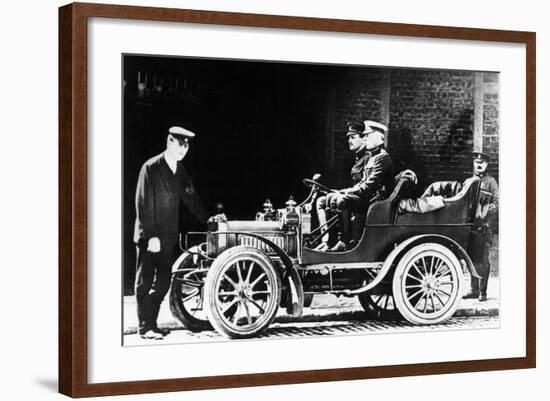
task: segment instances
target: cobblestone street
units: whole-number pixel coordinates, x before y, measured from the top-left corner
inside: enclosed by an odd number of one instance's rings
[[[416,326],[405,321],[353,320],[321,321],[308,321],[274,322],[260,338],[265,339],[344,335],[353,335],[382,333],[416,332],[430,330],[437,331],[463,329],[478,329],[499,328],[499,316],[486,316],[482,317],[455,317],[443,324],[427,326]],[[125,335],[124,342],[125,346],[189,343],[223,341],[231,341],[212,330],[195,333],[182,329],[175,329],[166,337],[162,340],[144,340],[136,334]]]
[[[322,294],[314,296],[311,307],[305,308],[302,316],[297,318],[289,316],[281,309],[275,320],[260,338],[281,338],[365,334],[452,330],[498,328],[500,323],[499,316],[499,281],[497,277],[492,277],[489,289],[489,299],[485,302],[480,302],[476,300],[462,300],[453,318],[443,324],[426,326],[413,325],[403,320],[378,319],[374,316],[364,311],[357,298],[339,297]],[[135,297],[125,297],[124,307],[125,331],[123,342],[125,346],[140,345],[153,345],[221,341],[229,340],[212,330],[195,333],[183,329],[180,323],[174,319],[170,312],[167,300],[163,303],[159,317],[159,326],[173,330],[170,334],[162,340],[143,340],[137,334],[135,318]],[[469,283],[465,282],[465,288],[469,288]]]

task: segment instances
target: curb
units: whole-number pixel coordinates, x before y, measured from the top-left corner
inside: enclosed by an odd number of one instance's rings
[[[298,317],[294,317],[287,315],[281,315],[275,318],[273,323],[286,323],[299,322],[304,323],[334,321],[363,321],[367,320],[390,321],[397,321],[401,319],[378,319],[371,314],[362,310],[347,312],[335,312],[329,311],[306,315]],[[499,309],[495,307],[489,308],[468,308],[458,309],[452,317],[494,317],[499,316]],[[160,328],[173,330],[186,330],[174,317],[174,321],[158,323]],[[123,335],[137,334],[137,326],[124,328]]]

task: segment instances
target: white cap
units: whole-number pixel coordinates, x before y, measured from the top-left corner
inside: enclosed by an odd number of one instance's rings
[[[363,133],[366,134],[376,131],[380,132],[385,135],[388,131],[388,127],[383,124],[374,121],[368,120],[363,121],[365,125],[365,129]]]
[[[194,138],[195,136],[196,135],[192,132],[184,128],[178,126],[174,126],[169,129],[169,133],[173,135],[177,135],[182,136],[188,138]]]

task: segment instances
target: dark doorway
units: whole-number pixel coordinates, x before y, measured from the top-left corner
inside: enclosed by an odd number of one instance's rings
[[[282,207],[290,195],[299,200],[305,196],[307,191],[300,180],[325,169],[325,154],[327,123],[328,93],[342,71],[334,67],[318,65],[156,57],[125,55],[123,60],[124,106],[124,186],[123,190],[125,293],[131,293],[135,271],[135,251],[132,240],[135,215],[134,204],[135,188],[140,167],[148,159],[164,150],[168,127],[175,125],[181,125],[195,132],[197,136],[184,163],[208,209],[214,212],[214,205],[221,201],[229,218],[252,219],[267,197],[278,207]],[[183,221],[184,230],[204,230],[204,226],[194,221]]]

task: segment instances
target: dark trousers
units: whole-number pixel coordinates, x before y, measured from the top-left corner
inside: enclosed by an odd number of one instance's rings
[[[346,244],[352,241],[357,242],[360,238],[362,234],[365,222],[366,212],[371,203],[364,197],[356,195],[348,194],[341,198],[339,202],[337,202],[337,208],[343,211],[342,213],[345,220]]]
[[[161,304],[165,296],[169,289],[171,280],[171,267],[175,260],[177,254],[175,244],[169,244],[161,239],[161,251],[157,253],[152,253],[147,250],[147,244],[137,246],[137,266],[135,286],[135,292],[137,303],[137,311],[139,323],[139,333],[143,334],[149,330],[157,327],[157,320]]]
[[[479,279],[472,277],[471,284],[471,293],[487,296],[488,281],[490,272],[489,251],[492,241],[492,234],[488,229],[480,232],[476,231],[472,231],[470,235],[470,240],[468,252],[473,262],[480,277]]]
[[[331,193],[320,197],[316,201],[317,210],[326,210],[328,221],[335,213],[339,213],[339,228],[343,235],[343,241],[348,244],[351,240],[356,241],[361,237],[363,229],[365,217],[365,213],[368,208],[369,204],[364,198],[356,195],[347,195],[338,202],[334,202],[335,194]],[[336,209],[330,206],[336,206]]]

